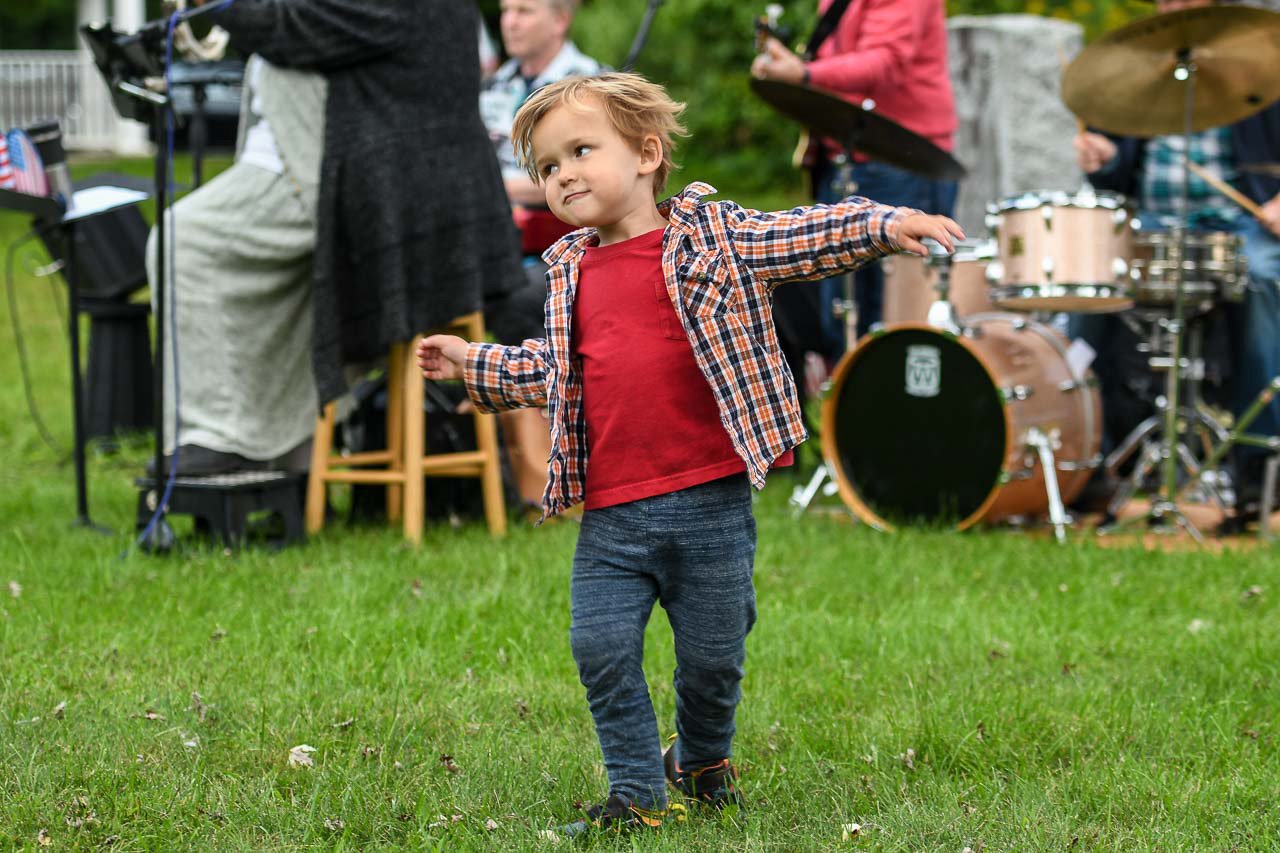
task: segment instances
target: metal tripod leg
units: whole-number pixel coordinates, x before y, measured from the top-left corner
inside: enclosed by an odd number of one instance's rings
[[[1143,421],[1129,433],[1119,446],[1108,455],[1104,461],[1105,471],[1114,476],[1119,467],[1137,450],[1141,447],[1145,439],[1159,428],[1161,424],[1161,416],[1153,415]]]
[[[1111,535],[1141,522],[1171,518],[1177,526],[1184,530],[1199,544],[1203,544],[1204,540],[1202,534],[1180,509],[1176,503],[1157,497],[1146,514],[1115,522],[1099,532],[1100,534]],[[1161,446],[1152,444],[1144,451],[1143,458],[1128,481],[1108,506],[1109,513],[1114,516],[1131,498],[1143,480],[1164,461]]]
[[[1179,442],[1176,446],[1178,457],[1191,478],[1206,490],[1219,509],[1226,513],[1235,503],[1234,494],[1224,495],[1221,487],[1222,483],[1216,473],[1203,467],[1185,443]],[[1185,489],[1180,490],[1179,494],[1185,493]]]
[[[1159,463],[1160,459],[1160,448],[1158,444],[1151,443],[1144,446],[1141,458],[1134,468],[1128,480],[1123,483],[1108,505],[1108,514],[1114,518],[1118,516],[1119,510],[1129,502],[1137,491],[1141,488],[1142,484]]]
[[[1027,444],[1036,450],[1044,477],[1045,488],[1048,501],[1049,518],[1055,529],[1055,537],[1060,544],[1066,542],[1065,527],[1068,521],[1060,492],[1057,474],[1057,468],[1052,439],[1038,429],[1033,428],[1028,433],[1026,440]]]
[[[815,470],[809,481],[803,486],[797,486],[793,491],[789,502],[793,509],[793,515],[797,518],[805,512],[826,483],[826,491],[829,495],[834,490],[835,480],[825,460]]]

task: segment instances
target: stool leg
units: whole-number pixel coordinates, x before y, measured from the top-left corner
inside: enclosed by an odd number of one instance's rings
[[[481,485],[487,525],[492,536],[505,536],[507,523],[501,477],[501,466],[499,457],[496,418],[492,415],[476,413],[475,428],[478,449],[484,456],[481,473]],[[483,316],[479,311],[462,318],[468,340],[484,340]]]
[[[477,413],[475,423],[477,446],[484,456],[481,475],[482,492],[487,524],[492,536],[506,536],[506,517],[497,440],[496,420],[493,415]]]
[[[317,423],[313,438],[311,465],[308,479],[305,512],[305,525],[307,533],[314,534],[323,528],[326,505],[326,485],[333,440],[336,407],[333,402],[324,407],[321,417],[317,419]]]
[[[406,371],[414,369],[407,366],[408,352],[404,344],[394,344],[391,349],[387,367],[387,400],[386,419],[387,449],[390,454],[389,471],[404,472],[404,408],[404,379]],[[386,513],[388,522],[395,522],[401,518],[403,494],[400,484],[388,484],[386,491]]]
[[[403,504],[403,526],[405,538],[417,545],[421,540],[425,512],[423,461],[425,453],[424,443],[423,384],[424,380],[419,370],[404,370],[403,383],[403,461],[404,481]],[[410,351],[416,351],[419,335],[411,344]]]

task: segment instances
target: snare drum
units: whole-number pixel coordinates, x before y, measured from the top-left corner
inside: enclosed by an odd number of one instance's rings
[[[1021,311],[1059,311],[1099,313],[1121,311],[1133,305],[1128,292],[1133,225],[1123,196],[1102,192],[1071,193],[1041,191],[1007,199],[988,207],[987,223],[998,241],[998,261],[987,267],[992,301],[1002,308]]]
[[[1191,307],[1206,310],[1217,300],[1239,302],[1243,300],[1247,287],[1247,265],[1242,237],[1227,232],[1205,232],[1186,234],[1186,258],[1182,265],[1184,302]],[[1179,250],[1176,235],[1169,231],[1141,232],[1134,239],[1134,257],[1131,264],[1131,289],[1135,303],[1141,306],[1170,305],[1174,303]]]
[[[822,448],[843,500],[864,522],[881,529],[912,522],[954,525],[960,529],[1013,516],[1041,514],[1048,509],[1044,474],[1029,443],[1035,429],[1055,447],[1058,486],[1063,502],[1070,503],[1081,491],[1099,462],[1102,424],[1101,399],[1091,372],[1072,357],[1067,339],[1053,328],[1016,313],[971,315],[961,336],[918,323],[899,324],[867,335],[838,364],[822,412]]]
[[[886,324],[905,322],[927,322],[929,308],[937,299],[938,261],[910,254],[898,254],[886,257],[881,262],[885,277],[882,320]],[[995,257],[995,241],[958,241],[950,261],[951,267],[948,298],[959,317],[995,310],[988,296],[986,273],[988,265]]]

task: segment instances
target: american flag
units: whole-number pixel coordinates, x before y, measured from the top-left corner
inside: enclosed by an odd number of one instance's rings
[[[0,188],[14,190],[15,183],[8,153],[7,137],[4,135],[0,135]]]
[[[48,196],[48,181],[39,155],[27,134],[21,130],[16,129],[10,131],[7,136],[8,155],[12,173],[13,189],[31,195]]]

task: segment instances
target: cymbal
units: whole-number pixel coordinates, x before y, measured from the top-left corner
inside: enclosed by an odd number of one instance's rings
[[[1242,164],[1236,167],[1242,171],[1274,177],[1280,178],[1280,163],[1255,163],[1253,164]]]
[[[958,180],[966,175],[966,170],[953,156],[930,141],[872,110],[848,102],[828,92],[806,85],[765,79],[751,78],[750,85],[754,93],[780,113],[800,123],[818,136],[830,138],[850,150],[928,178]]]
[[[1064,72],[1062,83],[1063,100],[1071,111],[1091,126],[1115,134],[1144,137],[1184,132],[1187,84],[1174,76],[1181,58],[1189,58],[1195,67],[1191,130],[1195,132],[1233,123],[1254,114],[1280,98],[1280,14],[1262,8],[1209,6],[1148,17],[1103,35],[1083,50]]]

